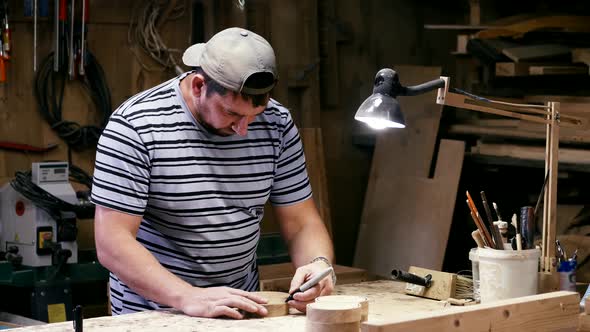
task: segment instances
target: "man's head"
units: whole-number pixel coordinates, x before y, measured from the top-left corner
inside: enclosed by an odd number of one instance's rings
[[[254,116],[262,112],[270,97],[270,93],[276,84],[277,78],[275,57],[273,49],[265,39],[250,31],[240,28],[229,28],[216,34],[206,43],[193,45],[187,49],[183,55],[183,61],[186,65],[197,68],[197,73],[191,82],[191,89],[192,103],[195,107],[197,119],[207,128],[217,134],[226,136],[236,133],[244,136],[247,132],[247,125],[253,120]]]

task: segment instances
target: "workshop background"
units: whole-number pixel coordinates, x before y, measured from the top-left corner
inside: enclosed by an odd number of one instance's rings
[[[267,38],[276,51],[280,79],[273,96],[289,108],[302,135],[316,202],[334,240],[337,264],[362,268],[375,275],[392,269],[388,262],[425,261],[432,268],[455,273],[471,267],[466,252],[475,245],[469,233],[476,228],[464,203],[464,191],[484,192],[499,206],[506,221],[524,205],[534,206],[543,184],[545,127],[436,105],[435,92],[415,97],[400,98],[409,124],[404,133],[375,133],[352,119],[360,103],[371,94],[375,73],[384,66],[398,70],[403,85],[418,84],[444,75],[451,77],[451,85],[470,92],[507,101],[524,102],[561,101],[562,112],[590,119],[590,28],[589,7],[585,1],[546,1],[272,0],[87,1],[86,72],[68,75],[66,63],[63,76],[52,82],[53,63],[48,57],[55,47],[55,1],[1,0],[2,9],[7,8],[11,45],[2,57],[0,81],[0,185],[8,185],[18,171],[29,171],[34,161],[67,161],[92,176],[96,143],[92,127],[78,131],[75,126],[103,126],[105,117],[130,96],[175,76],[175,63],[185,70],[179,59],[184,49],[193,43],[205,41],[219,30],[233,25],[247,28]],[[558,194],[558,233],[569,252],[579,248],[578,281],[590,282],[588,234],[590,230],[589,195],[590,134],[586,128],[562,129]],[[90,303],[87,316],[106,314],[106,294],[104,274],[72,287],[74,302]],[[276,236],[277,229],[268,210],[263,225],[266,242],[260,244],[260,259],[269,263],[284,262],[287,252]],[[94,246],[92,218],[78,218],[78,249],[91,257]],[[42,107],[37,91],[57,91],[56,106],[51,98]],[[82,1],[74,1],[76,23],[82,19]],[[6,295],[13,288],[0,274],[0,285]],[[544,26],[533,19],[545,16],[558,17]],[[509,51],[520,46],[536,46],[523,53]],[[86,185],[71,181],[76,190],[87,191]],[[62,103],[60,97],[61,79],[65,79]],[[147,38],[157,38],[159,44],[147,43]],[[23,299],[22,312],[30,304]]]

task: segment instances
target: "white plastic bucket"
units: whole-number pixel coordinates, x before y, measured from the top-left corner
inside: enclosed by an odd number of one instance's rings
[[[491,302],[493,301],[537,294],[538,284],[538,266],[540,254],[540,249],[533,249],[517,251],[513,250],[500,250],[484,248],[478,248],[477,254],[479,258],[480,296],[481,303]]]

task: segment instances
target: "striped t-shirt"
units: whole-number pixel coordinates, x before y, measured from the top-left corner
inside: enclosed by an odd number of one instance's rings
[[[136,239],[150,251],[165,268],[192,285],[200,287],[226,286],[252,291],[258,288],[256,253],[264,204],[269,198],[273,205],[287,205],[303,201],[312,196],[299,134],[287,109],[271,99],[266,108],[249,126],[247,137],[236,135],[224,137],[211,134],[194,119],[181,96],[179,82],[188,74],[184,74],[158,86],[134,96],[122,104],[112,115],[98,143],[91,199],[95,204],[126,213],[143,216]],[[111,273],[110,283],[112,314],[120,314],[164,307],[157,303],[144,299]]]

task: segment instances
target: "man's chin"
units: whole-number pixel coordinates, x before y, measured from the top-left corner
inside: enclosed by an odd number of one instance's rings
[[[224,137],[232,136],[236,133],[231,129],[224,128],[220,129],[214,128],[210,126],[204,126],[205,129],[212,134]]]

